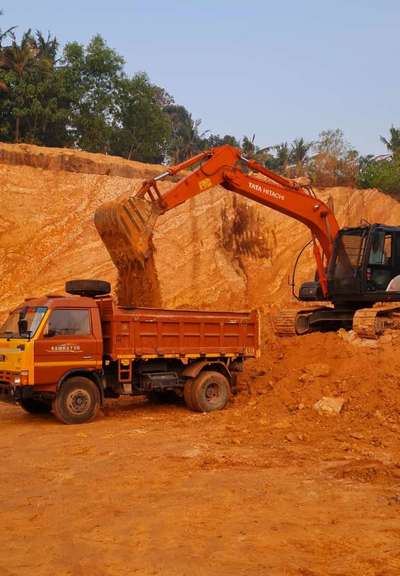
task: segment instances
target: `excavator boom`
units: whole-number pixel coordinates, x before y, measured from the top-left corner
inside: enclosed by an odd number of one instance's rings
[[[254,161],[243,157],[240,150],[227,144],[201,153],[175,166],[168,167],[164,173],[150,180],[144,182],[135,195],[123,200],[102,205],[95,213],[95,222],[97,229],[115,264],[119,270],[127,266],[143,266],[152,249],[151,241],[153,228],[158,216],[211,188],[220,185],[249,199],[294,218],[306,225],[311,231],[317,268],[323,294],[327,296],[326,266],[332,254],[333,242],[339,229],[335,216],[327,205],[317,198],[311,188],[276,174]],[[158,188],[158,182],[169,176],[173,176],[190,168],[194,168],[164,193]]]

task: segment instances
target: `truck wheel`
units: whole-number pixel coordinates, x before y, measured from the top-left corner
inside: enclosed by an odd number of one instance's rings
[[[227,378],[218,372],[210,371],[202,371],[193,383],[193,387],[191,397],[192,406],[195,411],[206,412],[223,409],[226,405],[230,396],[230,386]]]
[[[78,376],[79,377],[72,377],[65,381],[57,393],[53,406],[54,412],[57,418],[62,422],[66,424],[79,424],[88,422],[96,417],[100,404],[100,394],[98,388],[92,381],[87,378]]]
[[[192,378],[188,378],[190,379],[187,379],[184,385],[184,400],[187,407],[191,410],[195,410],[192,400],[192,396],[194,380]]]
[[[51,402],[47,402],[40,400],[33,399],[24,399],[20,401],[20,406],[27,412],[31,414],[47,414],[51,412],[52,408]]]

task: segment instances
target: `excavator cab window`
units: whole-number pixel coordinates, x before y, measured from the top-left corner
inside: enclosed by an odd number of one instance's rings
[[[330,292],[334,294],[352,294],[361,293],[362,289],[362,266],[367,237],[367,231],[364,227],[340,231],[336,239],[334,251],[329,270]]]
[[[366,273],[366,285],[368,291],[386,291],[393,278],[400,274],[399,249],[399,242],[400,238],[399,234],[390,230],[383,228],[378,228],[373,231],[371,238]]]

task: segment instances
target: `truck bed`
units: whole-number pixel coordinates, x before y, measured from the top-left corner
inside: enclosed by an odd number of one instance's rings
[[[257,311],[245,312],[224,312],[143,308],[119,308],[110,298],[98,299],[101,318],[104,342],[104,354],[113,360],[124,358],[152,358],[161,356],[183,358],[234,356],[253,357],[258,356],[259,346],[259,316]]]

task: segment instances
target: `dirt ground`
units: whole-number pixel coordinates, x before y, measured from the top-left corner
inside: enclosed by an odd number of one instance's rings
[[[101,576],[146,575],[379,576],[400,575],[400,412],[398,339],[390,337],[371,347],[353,346],[335,334],[316,335],[292,339],[268,340],[261,360],[250,362],[241,378],[241,390],[226,410],[206,415],[189,412],[179,401],[170,405],[158,405],[139,398],[108,402],[101,417],[89,425],[62,426],[52,416],[33,417],[12,406],[0,405],[0,458],[1,528],[0,575],[5,576]],[[339,416],[319,415],[311,406],[323,396],[341,396],[346,402]]]

